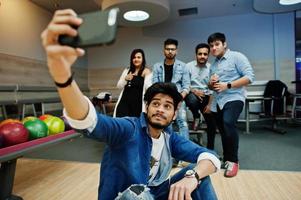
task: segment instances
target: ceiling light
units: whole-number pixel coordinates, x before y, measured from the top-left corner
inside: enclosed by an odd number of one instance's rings
[[[301,3],[301,0],[279,0],[279,3],[282,5],[291,5]]]
[[[148,19],[149,18],[149,14],[147,12],[140,10],[131,10],[133,11],[129,11],[125,12],[123,16],[126,20],[131,21],[143,21]]]
[[[123,26],[128,26],[141,27],[148,26],[160,23],[164,21],[168,18],[170,11],[170,7],[169,0],[94,0],[97,1],[102,1],[101,6],[103,10],[110,9],[116,7],[120,9],[118,20],[118,25]],[[140,12],[144,12],[143,14]]]

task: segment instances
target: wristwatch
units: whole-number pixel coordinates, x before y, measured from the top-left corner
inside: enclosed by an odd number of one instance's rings
[[[198,183],[200,183],[200,179],[198,174],[197,173],[194,169],[189,169],[191,170],[187,170],[184,176],[189,178],[193,177],[196,178]]]
[[[227,88],[230,89],[231,89],[232,85],[231,82],[228,82],[227,84]]]

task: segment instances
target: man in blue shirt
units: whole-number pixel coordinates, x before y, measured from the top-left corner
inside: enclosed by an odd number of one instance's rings
[[[84,132],[87,136],[107,144],[101,165],[98,199],[104,200],[121,199],[154,199],[158,200],[175,199],[217,199],[209,176],[220,168],[220,162],[214,153],[174,133],[169,126],[176,117],[177,106],[183,99],[173,83],[156,83],[148,89],[144,97],[146,104],[146,113],[142,113],[140,117],[113,118],[97,113],[89,99],[83,95],[77,84],[73,79],[71,67],[78,57],[85,54],[83,49],[59,45],[58,36],[62,34],[77,36],[77,31],[73,26],[78,26],[83,22],[72,9],[56,11],[52,20],[42,34],[42,42],[47,54],[47,61],[50,74],[56,85],[62,102],[64,106],[64,114],[71,126]],[[195,164],[185,168],[170,178],[169,177],[172,165],[172,157],[190,162]]]
[[[170,83],[170,82],[176,84],[178,90],[181,94],[184,99],[189,92],[190,80],[188,71],[184,63],[176,58],[178,45],[178,41],[174,39],[167,39],[164,43],[164,48],[163,50],[165,57],[164,61],[156,63],[153,67],[153,83],[161,82]],[[179,130],[179,134],[185,138],[189,140],[189,132],[186,114],[186,107],[185,102],[182,102],[180,106],[176,120]]]
[[[186,68],[188,69],[190,78],[190,93],[186,96],[185,101],[187,106],[191,111],[193,115],[194,121],[193,126],[193,130],[197,130],[200,119],[200,112],[201,112],[206,122],[207,126],[206,133],[207,131],[207,148],[214,150],[214,143],[216,131],[216,126],[215,121],[210,109],[212,100],[212,91],[208,89],[210,64],[207,62],[208,60],[210,49],[209,45],[204,43],[199,43],[195,49],[196,59],[186,64]]]
[[[224,177],[235,177],[239,169],[238,157],[239,137],[236,127],[236,123],[243,108],[246,96],[246,91],[244,87],[254,80],[254,71],[248,59],[243,54],[227,49],[227,45],[225,35],[222,33],[214,33],[208,37],[208,43],[210,46],[210,51],[212,56],[216,57],[215,61],[212,64],[210,70],[210,77],[209,87],[214,90],[213,99],[211,106],[211,111],[215,112],[216,122],[222,137],[223,153],[223,158],[225,170]]]

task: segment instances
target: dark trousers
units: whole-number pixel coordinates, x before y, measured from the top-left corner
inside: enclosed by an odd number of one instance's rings
[[[232,101],[225,104],[222,110],[217,105],[217,111],[214,115],[217,123],[218,128],[220,132],[222,140],[223,152],[223,161],[239,162],[238,161],[239,136],[238,132],[236,128],[236,124],[240,114],[242,111],[244,104],[243,102],[238,100],[239,101]]]
[[[200,118],[200,112],[201,112],[204,118],[207,125],[207,131],[206,129],[207,135],[207,148],[210,149],[214,150],[214,145],[216,130],[216,125],[214,117],[212,113],[204,113],[204,109],[208,104],[209,100],[209,96],[206,96],[201,99],[203,100],[200,99],[194,94],[190,92],[186,97],[185,100],[186,105],[191,111],[193,115],[194,119]]]

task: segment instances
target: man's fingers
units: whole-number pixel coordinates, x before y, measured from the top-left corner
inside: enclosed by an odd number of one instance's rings
[[[56,11],[52,20],[45,31],[43,32],[41,36],[43,41],[43,45],[45,46],[49,44],[56,44],[58,39],[59,34],[60,35],[68,35],[73,36],[73,37],[77,35],[77,30],[72,27],[74,24],[74,26],[78,26],[82,23],[82,19],[78,18],[77,17],[76,13],[71,9],[66,9],[64,10],[58,10]]]
[[[189,193],[187,189],[185,192],[185,200],[191,200],[192,198],[191,199],[191,194],[190,191]]]
[[[52,23],[57,24],[68,24],[78,26],[82,23],[82,19],[75,16],[58,16],[60,17],[55,17],[52,21]]]
[[[59,16],[66,15],[77,16],[77,15],[74,10],[70,9],[65,9],[61,10],[56,10],[54,14],[54,16]]]
[[[50,44],[56,44],[58,39],[59,35],[65,35],[76,36],[78,32],[69,25],[63,24],[52,24],[47,27],[49,28],[44,31],[43,32],[41,36],[42,38],[43,45],[46,46]]]
[[[168,199],[169,200],[174,200],[174,194],[175,188],[173,184],[170,188]]]
[[[52,46],[47,46],[46,49],[47,54],[49,57],[53,57],[58,55],[71,56],[83,56],[85,53],[83,49],[78,48],[74,49],[73,47],[57,45],[50,45]]]
[[[79,57],[80,55],[80,57],[85,55],[85,53],[84,49],[78,48],[76,48],[76,52]]]
[[[178,194],[178,198],[176,199],[180,200],[184,200],[185,190],[185,188],[181,187],[179,187],[178,190],[179,191]]]
[[[49,34],[60,35],[64,35],[64,34],[72,36],[76,36],[77,34],[77,30],[76,30],[69,25],[65,24],[53,24],[49,26],[48,29]]]

